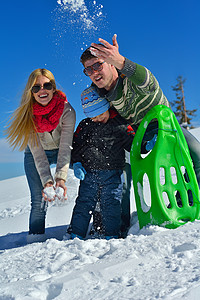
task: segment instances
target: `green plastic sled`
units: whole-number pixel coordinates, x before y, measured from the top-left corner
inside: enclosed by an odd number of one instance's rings
[[[138,217],[140,228],[149,224],[157,225],[172,229],[184,224],[189,221],[191,222],[196,219],[200,219],[200,214],[199,189],[188,147],[179,124],[174,114],[171,109],[163,105],[159,105],[152,108],[147,114],[141,123],[136,133],[132,146],[130,154],[133,183]],[[141,146],[144,135],[148,125],[154,118],[158,123],[158,134],[156,142],[152,150],[145,154],[141,154]]]

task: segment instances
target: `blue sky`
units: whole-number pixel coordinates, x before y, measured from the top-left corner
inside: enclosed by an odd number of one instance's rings
[[[117,34],[121,54],[151,70],[158,80],[162,89],[169,101],[175,100],[175,94],[171,87],[176,85],[176,79],[180,74],[186,79],[185,88],[186,105],[187,109],[198,108],[197,115],[193,120],[194,126],[200,126],[199,78],[200,62],[200,40],[199,36],[200,26],[200,2],[196,0],[187,1],[183,0],[153,1],[146,0],[140,1],[127,0],[123,1],[115,0],[98,0],[94,1],[86,0],[71,0],[74,4],[84,2],[87,14],[83,19],[81,10],[74,12],[68,6],[62,6],[55,0],[36,0],[32,1],[22,0],[1,1],[0,19],[1,37],[0,57],[1,61],[0,81],[1,85],[0,98],[1,108],[0,131],[0,180],[23,174],[23,153],[10,151],[4,140],[3,129],[11,113],[18,107],[22,93],[30,73],[37,68],[47,68],[54,74],[58,88],[65,92],[69,101],[75,109],[77,114],[77,123],[84,117],[80,102],[80,94],[91,82],[83,73],[83,68],[79,61],[82,51],[93,42],[97,42],[99,37],[103,38],[111,42],[113,34]]]

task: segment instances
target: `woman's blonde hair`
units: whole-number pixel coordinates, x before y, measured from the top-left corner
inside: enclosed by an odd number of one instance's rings
[[[25,149],[29,141],[34,144],[37,143],[37,139],[36,128],[34,123],[32,110],[32,106],[35,101],[31,90],[33,86],[36,82],[38,76],[42,75],[48,78],[52,84],[55,92],[56,86],[55,79],[53,75],[49,70],[45,69],[40,69],[40,68],[33,71],[30,75],[22,96],[21,100],[20,105],[15,111],[12,115],[9,121],[6,131],[7,139],[13,149],[17,148],[21,151]]]

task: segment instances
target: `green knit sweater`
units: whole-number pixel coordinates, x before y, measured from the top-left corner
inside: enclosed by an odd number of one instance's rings
[[[124,68],[119,72],[124,75],[119,76],[117,83],[114,89],[108,92],[105,96],[113,105],[117,110],[121,116],[128,120],[131,124],[139,125],[143,118],[150,109],[155,106],[162,104],[171,107],[167,99],[164,95],[156,79],[150,71],[144,67],[131,61],[126,58]]]

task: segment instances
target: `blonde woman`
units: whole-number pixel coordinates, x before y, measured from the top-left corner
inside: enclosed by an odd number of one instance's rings
[[[25,150],[24,161],[25,171],[31,194],[31,208],[29,224],[29,235],[27,238],[28,242],[45,240],[45,219],[46,211],[42,203],[42,197],[44,188],[53,186],[62,188],[64,198],[67,190],[65,183],[70,161],[72,141],[75,123],[75,112],[73,108],[68,102],[64,93],[56,89],[56,83],[53,75],[48,69],[36,69],[30,75],[21,99],[20,105],[11,117],[10,122],[6,131],[8,140],[12,147],[21,150]],[[50,164],[56,164],[56,171],[53,179],[50,169]]]

